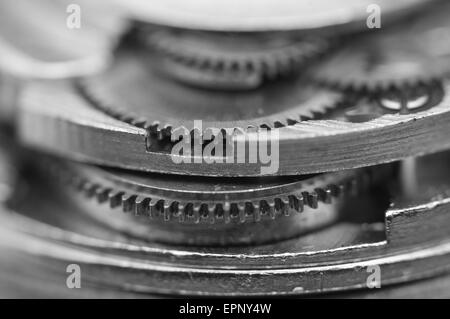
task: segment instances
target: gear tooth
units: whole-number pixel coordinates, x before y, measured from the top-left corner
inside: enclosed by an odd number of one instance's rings
[[[288,124],[286,123],[281,122],[283,121],[276,120],[278,121],[274,121],[273,125],[275,128],[279,128],[284,127]]]
[[[185,219],[190,220],[193,218],[194,214],[194,209],[193,211],[194,205],[191,203],[189,203],[185,205],[184,214],[185,212]]]
[[[287,195],[283,195],[279,197],[281,198],[280,199],[284,205],[289,205],[289,199]]]
[[[236,204],[236,206],[238,210],[239,219],[239,223],[245,223],[246,219],[246,209],[245,203],[240,202]]]
[[[200,222],[200,209],[201,205],[198,203],[194,203],[193,208],[193,221],[196,225],[197,224]]]
[[[124,194],[124,192],[110,192],[108,195],[108,200],[110,204],[110,208],[114,209],[115,208],[121,205],[122,201],[122,197]]]
[[[213,62],[210,59],[206,58],[206,59],[202,61],[198,64],[201,64],[199,65],[201,69],[205,70],[212,69]]]
[[[304,211],[305,199],[302,194],[301,193],[294,196],[297,198],[298,202],[298,212],[301,213]]]
[[[227,202],[222,206],[223,210],[224,222],[227,224],[231,222],[231,207],[230,203]]]
[[[230,219],[234,221],[237,219],[239,219],[239,208],[237,203],[230,203],[230,210],[229,208],[230,215]]]
[[[327,184],[327,189],[329,189],[332,196],[335,197],[339,197],[341,194],[340,190],[341,191],[340,187],[334,184],[329,184],[328,186]]]
[[[280,199],[278,198],[274,198],[273,201],[274,205],[274,209],[276,213],[282,213],[283,211],[283,205]]]
[[[112,190],[110,188],[106,188],[98,187],[95,191],[95,196],[97,200],[100,204],[105,202],[108,201],[109,195],[110,194]]]
[[[223,71],[225,70],[224,61],[220,60],[217,60],[217,71]]]
[[[255,219],[255,207],[253,203],[254,202],[245,202],[244,207],[244,213],[245,219],[250,218]]]
[[[285,216],[289,216],[290,214],[290,201],[288,196],[284,195],[280,197],[281,202],[283,206],[283,212]]]
[[[309,192],[305,191],[301,193],[302,195],[304,206],[310,206],[310,201],[309,196],[310,198]]]
[[[155,218],[159,217],[159,213],[157,205],[158,203],[158,199],[154,198],[151,198],[149,205],[150,215],[151,218]]]
[[[323,113],[319,111],[311,111],[312,117],[311,115],[312,119],[317,119],[321,117]]]
[[[308,121],[312,120],[312,117],[304,115],[301,115],[299,116],[300,122],[304,121]]]
[[[177,201],[172,201],[169,208],[171,216],[173,216],[175,218],[179,218],[180,214],[179,206],[179,202]]]
[[[225,223],[225,214],[223,206],[221,203],[217,203],[214,208],[214,217],[216,221],[224,221]]]
[[[185,222],[186,218],[186,206],[182,203],[178,202],[177,208],[178,210],[178,214],[177,214],[179,222]]]
[[[332,202],[332,199],[333,197],[331,189],[328,187],[326,187],[325,190],[325,196],[324,203],[329,204],[333,203]]]
[[[131,122],[131,124],[137,127],[144,128],[145,128],[147,124],[147,120],[144,118],[136,118],[138,119],[133,119]]]
[[[144,216],[148,217],[149,215],[149,208],[150,198],[142,196],[137,196],[137,197],[135,200],[135,210],[134,212],[136,216]]]
[[[99,186],[90,182],[84,182],[82,185],[82,191],[88,199],[94,197],[96,190]]]
[[[204,203],[203,202],[200,206],[199,213],[199,219],[203,221],[208,220],[209,214],[209,209],[208,204]]]
[[[168,124],[166,124],[161,131],[162,131],[163,137],[164,138],[171,137],[173,130],[173,129],[172,125]]]
[[[288,202],[289,211],[290,210],[292,210],[296,212],[299,212],[299,203],[298,199],[294,194],[293,196],[292,194],[287,196]]]
[[[305,196],[307,198],[308,206],[314,209],[317,209],[318,207],[318,205],[319,195],[314,191],[309,193],[307,194],[309,195]]]
[[[330,204],[332,199],[331,192],[329,189],[325,188],[315,188],[314,190],[318,197],[318,200],[322,201],[323,203]]]
[[[163,210],[164,221],[170,221],[172,213],[171,206],[172,208],[172,202],[166,201],[162,201],[161,206],[162,212]]]
[[[207,217],[210,224],[214,224],[216,221],[217,215],[216,217],[215,211],[216,213],[216,204],[212,204],[212,203],[207,205]]]
[[[145,128],[149,133],[150,134],[154,136],[158,134],[160,123],[161,122],[155,121],[151,124],[147,124]]]
[[[122,197],[122,208],[123,212],[127,213],[129,212],[133,212],[135,208],[135,203],[137,196],[135,195],[124,194]]]
[[[274,204],[275,212],[276,214],[285,215],[288,210],[287,207],[281,199],[281,198],[278,197],[274,199]]]
[[[299,121],[292,118],[287,118],[287,119],[286,121],[288,126],[294,125],[299,123]]]
[[[276,217],[276,208],[275,201],[271,200],[268,202],[267,202],[269,209],[269,215],[271,219],[275,219]]]
[[[260,205],[258,201],[254,201],[253,203],[252,201],[253,210],[254,220],[255,222],[259,222],[261,219],[261,209]]]
[[[266,200],[260,200],[260,212],[262,216],[267,216],[270,210],[270,208]]]

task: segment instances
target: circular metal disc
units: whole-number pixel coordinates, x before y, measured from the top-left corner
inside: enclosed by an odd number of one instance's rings
[[[337,27],[344,28],[363,29],[367,27],[366,20],[369,15],[368,11],[371,5],[378,5],[383,13],[383,19],[393,15],[403,14],[416,7],[430,1],[416,0],[399,0],[395,1],[385,0],[347,0],[343,1],[323,0],[283,0],[279,1],[271,0],[248,1],[234,0],[158,0],[149,2],[144,0],[118,0],[118,2],[135,15],[136,19],[151,23],[183,28],[217,31],[259,31],[308,30],[332,27],[335,32]]]

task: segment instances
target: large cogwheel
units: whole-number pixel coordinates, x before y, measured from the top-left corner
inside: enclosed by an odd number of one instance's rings
[[[203,152],[202,156],[191,155],[173,155],[174,143],[167,143],[167,137],[173,137],[172,128],[157,125],[128,112],[124,103],[120,113],[110,106],[97,108],[82,96],[70,82],[49,85],[41,84],[29,86],[22,100],[18,125],[19,136],[26,145],[74,159],[105,165],[144,171],[161,172],[189,175],[231,176],[292,175],[324,172],[380,164],[448,148],[449,94],[449,82],[443,81],[419,90],[414,89],[380,95],[367,102],[358,95],[328,110],[321,120],[312,120],[296,122],[276,123],[270,133],[278,140],[279,158],[271,162],[278,164],[278,172],[262,172],[262,162],[241,162],[236,153],[231,162],[224,162],[225,156],[219,158],[220,162],[210,162],[213,153]],[[255,111],[251,105],[277,105],[290,100],[295,93],[301,95],[295,86],[271,104],[270,96],[257,100],[247,99],[235,107],[237,112]],[[160,101],[169,101],[174,98],[174,92],[169,90],[157,100],[141,100],[145,113],[154,118],[153,108]],[[105,90],[103,94],[110,92],[116,99],[123,99],[125,94],[136,94],[143,91],[127,90],[120,87],[126,82],[120,81],[113,87],[116,91]],[[250,130],[243,136],[249,139],[246,146],[251,146],[250,138],[258,137]],[[178,121],[183,125],[192,125],[190,120]],[[107,100],[115,107],[122,101]],[[337,101],[345,94],[333,93]],[[232,135],[233,141],[238,141],[242,136]],[[194,132],[194,147],[199,144],[197,139]],[[224,103],[222,113],[230,106]],[[186,112],[180,105],[179,114]],[[154,140],[154,136],[161,137],[162,141]],[[185,95],[184,99],[188,100],[193,96]],[[97,78],[97,86],[103,85]],[[199,117],[190,115],[191,120]],[[105,78],[105,82],[115,81]],[[231,116],[225,112],[224,117]],[[313,94],[312,99],[319,97]],[[205,119],[211,118],[206,114]]]
[[[79,84],[82,93],[95,107],[120,120],[148,130],[152,136],[162,139],[170,137],[174,129],[182,127],[192,132],[195,128],[194,121],[201,120],[203,129],[211,128],[217,131],[224,129],[240,129],[245,132],[248,128],[274,128],[293,125],[302,121],[319,118],[332,108],[339,106],[341,101],[341,94],[325,89],[319,89],[302,81],[299,77],[267,84],[256,90],[241,92],[209,91],[183,85],[162,76],[157,72],[145,52],[139,51],[135,52],[119,50],[115,64],[102,74],[82,79]]]
[[[288,33],[254,33],[250,34],[232,33],[219,33],[187,31],[166,28],[154,30],[150,28],[142,28],[138,33],[141,42],[154,53],[151,58],[160,60],[158,65],[162,71],[174,78],[189,84],[207,88],[240,90],[249,89],[260,86],[265,80],[271,80],[296,73],[300,73],[301,68],[328,51],[332,42],[320,36],[310,37],[301,37]]]

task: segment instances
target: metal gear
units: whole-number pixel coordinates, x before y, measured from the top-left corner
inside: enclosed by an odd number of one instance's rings
[[[50,173],[50,180],[59,182],[65,190],[69,184],[79,195],[68,192],[71,198],[80,198],[76,205],[93,218],[116,230],[138,238],[173,244],[218,245],[257,244],[294,237],[329,225],[345,217],[341,208],[344,202],[362,196],[370,187],[384,182],[395,174],[391,166],[381,167],[377,169],[361,169],[311,176],[241,179],[240,183],[226,178],[207,178],[189,177],[181,179],[176,176],[156,174],[145,174],[114,169],[108,169],[48,159],[42,162],[41,171]],[[124,213],[130,213],[134,216],[120,214],[116,208],[120,208]],[[95,203],[85,201],[90,198],[95,198]]]
[[[438,2],[435,7],[424,11],[422,15],[414,17],[409,23],[390,28],[377,29],[370,33],[355,37],[335,53],[326,58],[310,71],[310,76],[316,81],[326,86],[342,89],[348,89],[356,91],[378,91],[423,84],[444,78],[449,75],[450,69],[450,23],[448,17],[450,13],[450,5],[446,2]]]
[[[150,58],[159,60],[156,64],[161,71],[178,80],[188,84],[206,88],[242,90],[254,88],[260,86],[264,80],[271,80],[296,73],[300,73],[300,68],[306,64],[316,59],[330,49],[332,41],[319,36],[311,37],[299,37],[291,34],[265,33],[248,34],[234,33],[220,33],[185,31],[176,29],[148,28],[143,27],[137,31],[139,40],[153,53]]]
[[[367,93],[368,92],[353,91],[349,94],[347,99],[349,107],[342,109],[337,109],[330,112],[329,116],[338,120],[347,121],[357,123],[367,122],[383,116],[385,114],[412,114],[425,111],[437,105],[442,101],[446,94],[443,85],[441,81],[431,81],[427,83],[412,85],[404,85],[401,87],[392,87],[388,89]]]
[[[123,211],[166,221],[174,220],[183,223],[235,223],[256,222],[302,212],[305,207],[317,209],[319,205],[331,204],[334,199],[352,194],[358,194],[386,174],[381,174],[374,179],[372,169],[349,170],[333,173],[305,176],[269,178],[253,178],[241,179],[239,185],[232,180],[224,178],[213,178],[185,177],[181,180],[177,175],[145,174],[129,171],[96,167],[73,163],[53,163],[55,176],[65,184],[70,184],[90,198],[94,197],[100,205],[106,203],[112,208],[121,207]]]
[[[141,0],[130,0],[127,7],[141,8],[139,27],[173,32],[156,34],[155,51],[148,50],[132,29],[111,54],[115,62],[101,74],[95,64],[91,74],[84,69],[54,69],[55,61],[33,69],[33,62],[21,75],[19,62],[16,73],[0,72],[0,103],[19,105],[13,123],[21,148],[16,159],[14,140],[0,156],[0,256],[0,295],[11,286],[14,291],[21,290],[25,281],[39,290],[68,291],[68,265],[82,269],[82,285],[112,291],[178,296],[276,296],[336,292],[385,286],[445,274],[450,279],[450,164],[450,82],[439,69],[439,63],[447,64],[447,43],[437,46],[436,38],[446,39],[447,24],[427,18],[431,11],[441,21],[450,5],[442,4],[409,20],[412,29],[406,32],[400,24],[390,29],[406,39],[409,45],[385,39],[392,51],[373,54],[374,78],[383,75],[384,53],[392,67],[388,82],[361,87],[311,81],[305,74],[289,74],[278,64],[291,58],[270,59],[248,68],[259,69],[273,62],[274,73],[243,73],[239,90],[220,74],[207,74],[206,81],[219,81],[206,90],[195,72],[213,70],[224,59],[230,69],[245,70],[245,64],[254,63],[234,55],[248,54],[255,58],[264,47],[278,56],[278,45],[290,47],[290,39],[306,40],[309,36],[328,37],[331,30],[340,39],[343,31],[369,29],[370,8],[383,11],[383,27],[433,0],[367,1],[351,0],[337,4],[328,0],[308,1],[286,0],[261,0],[253,12],[247,10],[257,3],[218,0],[213,4],[204,0],[155,0],[153,8]],[[168,65],[178,72],[192,71],[184,82],[171,80]],[[414,32],[431,45],[432,49],[421,48],[414,40]],[[428,67],[428,75],[409,81],[408,76]],[[16,43],[21,45],[37,34],[27,31]],[[59,81],[30,81],[22,91],[23,79],[47,78]],[[61,40],[62,51],[55,55],[64,58],[67,43]],[[407,60],[388,56],[397,49]],[[349,78],[358,71],[348,64]],[[48,72],[42,76],[32,76],[38,69]],[[227,41],[225,31],[239,38]],[[36,54],[40,59],[47,54],[37,48]],[[193,43],[203,55],[189,50]],[[192,56],[193,67],[182,59]],[[31,282],[28,273],[42,280]],[[272,81],[265,78],[284,73]],[[215,40],[218,48],[207,47]],[[172,26],[190,29],[174,31]],[[4,142],[0,131],[0,152]],[[187,132],[179,138],[179,130]]]
[[[201,120],[204,131],[209,127],[217,132],[223,129],[239,129],[244,132],[249,128],[274,128],[293,125],[301,121],[319,118],[331,109],[340,106],[342,101],[339,93],[328,90],[322,90],[307,84],[300,78],[296,78],[267,84],[259,89],[246,92],[208,91],[184,85],[163,77],[157,73],[144,52],[118,51],[115,64],[104,73],[80,80],[78,87],[82,93],[94,107],[117,119],[148,130],[150,135],[160,140],[170,137],[173,130],[181,127],[191,131],[195,131],[194,120]]]
[[[425,98],[414,96],[414,102],[405,102],[403,96],[400,101],[401,113],[392,110],[399,101],[395,95],[393,101],[383,100],[382,117],[360,121],[338,120],[344,112],[329,112],[323,120],[302,121],[298,124],[272,129],[278,133],[279,151],[279,170],[272,175],[291,175],[316,173],[374,165],[445,149],[450,143],[447,137],[450,129],[447,124],[450,116],[449,104],[448,84],[445,80],[440,89],[430,91],[438,97]],[[149,148],[151,133],[147,130],[113,118],[89,104],[69,82],[51,86],[40,84],[29,87],[20,105],[20,116],[18,120],[18,128],[21,141],[29,146],[59,155],[92,163],[136,170],[189,175],[228,176],[260,176],[269,174],[261,172],[261,163],[240,163],[236,160],[231,163],[194,163],[191,157],[183,157],[182,163],[174,162],[170,152]],[[345,104],[348,110],[355,104]],[[416,104],[423,107],[416,108]]]
[[[138,292],[166,294],[210,296],[227,295],[235,296],[262,295],[297,295],[360,288],[367,288],[367,267],[377,265],[382,269],[382,286],[440,274],[448,271],[450,248],[447,237],[449,221],[448,212],[449,204],[448,153],[441,156],[428,156],[419,163],[420,172],[427,177],[412,197],[405,197],[397,187],[391,192],[392,204],[377,208],[377,214],[381,213],[382,220],[362,223],[339,223],[321,231],[283,241],[260,246],[208,247],[183,247],[132,239],[96,223],[78,213],[75,219],[70,213],[77,211],[65,198],[60,199],[59,193],[44,183],[35,181],[38,185],[30,195],[29,200],[21,202],[12,212],[1,212],[0,246],[9,248],[31,255],[49,267],[65,273],[67,264],[75,262],[83,267],[84,282]],[[363,216],[380,198],[361,200],[362,205],[354,209]],[[70,214],[60,214],[65,211]]]

